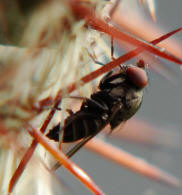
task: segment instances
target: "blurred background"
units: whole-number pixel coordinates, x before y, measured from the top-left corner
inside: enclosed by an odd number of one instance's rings
[[[182,92],[181,88],[182,82],[181,72],[179,68],[176,64],[159,59],[160,63],[169,68],[170,76],[171,79],[167,80],[160,75],[148,69],[149,83],[144,93],[144,99],[141,108],[135,117],[156,126],[156,130],[163,131],[165,136],[158,134],[157,143],[165,143],[163,144],[156,144],[138,143],[130,141],[112,139],[112,134],[108,139],[109,142],[133,154],[145,159],[149,162],[170,173],[178,178],[182,181],[182,110],[182,106],[181,102],[182,98]],[[150,180],[129,171],[90,152],[85,149],[82,149],[71,159],[75,162],[89,174],[94,180],[107,194],[118,195],[122,194],[127,195],[182,195],[182,189],[173,189]],[[182,0],[155,0],[156,10],[156,23],[152,24],[157,28],[162,29],[164,34],[182,26]],[[59,169],[57,173],[61,179],[71,186],[74,195],[85,195],[90,194],[73,176],[63,169]],[[142,16],[147,19],[149,23],[153,23],[146,9],[142,8],[137,8],[133,0],[130,6],[124,9],[130,9],[131,12],[141,12]],[[182,33],[177,34],[172,37],[177,40],[179,44],[182,44]],[[182,55],[182,50],[178,53]],[[117,55],[121,55],[120,50]],[[150,65],[150,60],[146,62]],[[136,131],[135,126],[132,131]],[[147,33],[147,28],[145,33]]]

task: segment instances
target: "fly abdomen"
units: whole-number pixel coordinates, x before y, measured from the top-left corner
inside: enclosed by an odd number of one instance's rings
[[[58,125],[54,126],[46,135],[47,137],[53,140],[58,142],[59,140],[59,138],[61,127],[59,122]]]
[[[83,138],[85,138],[91,135],[93,135],[100,131],[105,125],[106,124],[105,120],[102,119],[100,115],[95,114],[91,113],[87,113],[83,111],[79,111],[70,116],[65,120],[65,123],[63,129],[64,133],[63,134],[63,142],[71,142],[79,140]]]

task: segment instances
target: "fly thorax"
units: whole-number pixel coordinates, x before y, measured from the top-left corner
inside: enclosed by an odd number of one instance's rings
[[[118,86],[120,87],[113,88],[110,93],[112,97],[117,98],[118,101],[118,98],[121,98],[125,96],[125,88]]]
[[[126,111],[128,112],[128,116],[129,118],[136,113],[136,112],[139,108],[142,102],[143,94],[143,90],[134,88],[130,88],[127,93],[125,97],[125,101]]]

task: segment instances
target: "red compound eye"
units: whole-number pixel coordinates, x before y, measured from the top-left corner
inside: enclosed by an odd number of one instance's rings
[[[128,67],[126,71],[126,73],[134,85],[135,85],[140,88],[144,88],[147,85],[148,81],[147,75],[144,69],[134,66],[130,67]]]

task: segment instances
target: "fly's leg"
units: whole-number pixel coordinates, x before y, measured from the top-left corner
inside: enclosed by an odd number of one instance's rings
[[[114,39],[111,35],[111,59],[114,61],[115,60],[114,55]]]
[[[94,63],[99,65],[104,66],[105,64],[94,59],[97,58],[91,54],[90,53],[88,50],[88,54]]]

